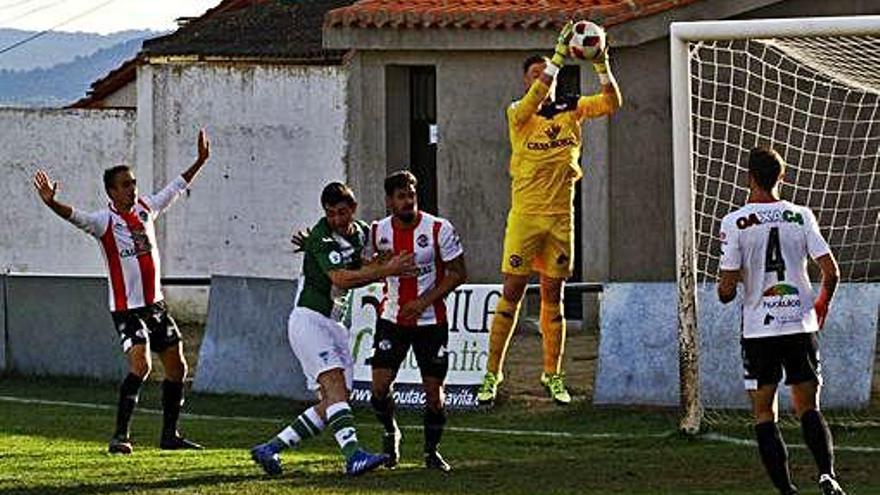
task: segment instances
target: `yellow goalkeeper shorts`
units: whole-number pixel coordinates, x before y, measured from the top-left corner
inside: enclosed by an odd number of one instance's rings
[[[549,277],[567,279],[572,275],[574,242],[573,233],[573,215],[521,215],[510,212],[508,216],[504,242],[504,251],[501,271],[506,274],[517,275],[529,275],[533,270]]]

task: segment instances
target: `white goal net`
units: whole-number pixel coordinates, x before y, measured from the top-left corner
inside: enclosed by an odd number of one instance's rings
[[[719,261],[718,230],[721,217],[746,203],[748,192],[746,161],[749,150],[758,145],[772,145],[788,163],[782,194],[785,199],[811,207],[840,264],[842,281],[859,282],[880,280],[880,248],[878,236],[880,206],[880,36],[777,38],[692,42],[689,49],[691,88],[691,130],[695,209],[695,244],[698,281],[715,280]]]
[[[702,411],[700,405],[696,283],[716,281],[720,254],[718,235],[722,217],[745,204],[748,196],[747,157],[751,148],[769,144],[782,155],[788,166],[781,190],[783,198],[811,208],[840,265],[842,282],[880,282],[880,52],[880,15],[845,18],[812,18],[748,21],[716,21],[673,24],[670,35],[675,176],[676,244],[679,290],[679,332],[682,429],[690,433],[699,430]]]

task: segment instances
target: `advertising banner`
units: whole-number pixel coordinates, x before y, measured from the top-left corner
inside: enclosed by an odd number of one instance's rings
[[[501,285],[463,285],[447,296],[446,301],[449,324],[449,337],[447,349],[449,356],[449,368],[446,380],[446,404],[448,408],[467,409],[477,407],[476,394],[486,370],[489,330],[496,305],[501,296]],[[369,404],[370,396],[371,369],[368,361],[373,352],[373,337],[383,295],[381,283],[354,290],[352,295],[351,332],[351,347],[354,360],[354,384],[351,402]],[[401,407],[421,407],[426,402],[414,354],[410,350],[399,371],[394,387],[394,402]]]

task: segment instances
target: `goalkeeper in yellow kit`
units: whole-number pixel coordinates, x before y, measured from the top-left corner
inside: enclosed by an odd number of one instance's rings
[[[571,402],[561,367],[565,336],[565,324],[561,303],[564,280],[571,276],[573,267],[573,209],[574,183],[584,175],[578,163],[581,141],[581,124],[585,119],[609,115],[621,106],[622,98],[618,85],[610,72],[606,49],[592,61],[601,84],[600,94],[555,99],[555,79],[567,56],[572,27],[570,21],[561,30],[552,59],[533,55],[523,65],[526,96],[508,106],[507,115],[512,152],[510,164],[512,206],[507,219],[502,265],[503,295],[497,305],[491,327],[489,357],[486,374],[477,398],[482,404],[493,402],[503,377],[502,366],[530,273],[535,270],[540,274],[541,296],[540,325],[543,343],[543,372],[540,380],[556,403],[565,404]]]

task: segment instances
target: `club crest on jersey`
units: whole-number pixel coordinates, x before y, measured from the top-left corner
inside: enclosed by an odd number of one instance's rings
[[[521,266],[522,266],[523,260],[521,256],[514,254],[509,257],[509,263],[512,267],[517,268]]]
[[[384,237],[383,237],[378,241],[378,245],[386,245],[390,244],[390,240],[388,238]]]
[[[328,257],[329,261],[333,264],[337,264],[341,263],[342,259],[342,254],[337,251],[331,251],[328,255]]]
[[[558,136],[561,131],[561,125],[557,124],[552,124],[546,128],[544,132],[550,140],[555,140]]]
[[[392,348],[392,344],[390,340],[386,339],[382,339],[377,345],[378,349],[382,351],[388,351]]]
[[[420,235],[419,235],[416,241],[419,247],[426,248],[429,244],[429,240],[427,235],[423,234],[422,234]]]
[[[144,211],[140,211],[139,214],[139,218],[140,218],[142,222],[146,222],[148,219],[148,214]]]
[[[568,264],[569,258],[566,254],[562,253],[563,254],[560,254],[556,261],[559,266]]]
[[[330,355],[329,351],[323,351],[318,354],[320,358],[325,364],[329,362]]]
[[[747,216],[740,217],[736,219],[736,224],[739,229],[743,230],[755,225],[771,223],[796,223],[800,225],[804,224],[803,216],[799,213],[788,210],[772,210],[770,211],[760,211],[752,213]]]

